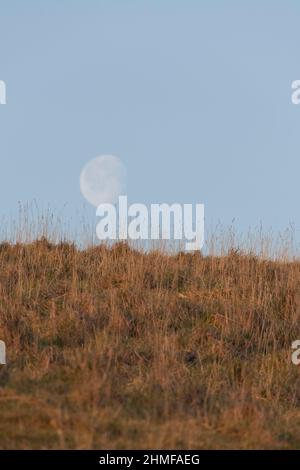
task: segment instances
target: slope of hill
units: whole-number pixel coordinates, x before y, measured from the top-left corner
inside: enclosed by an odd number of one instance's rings
[[[0,338],[7,343],[7,366],[0,366],[0,448],[52,449],[91,448],[300,448],[300,368],[291,363],[291,343],[300,337],[300,264],[296,262],[273,262],[233,251],[223,257],[203,257],[199,254],[164,255],[158,252],[141,254],[120,243],[113,248],[97,247],[81,251],[67,243],[54,245],[43,239],[30,244],[0,244]]]

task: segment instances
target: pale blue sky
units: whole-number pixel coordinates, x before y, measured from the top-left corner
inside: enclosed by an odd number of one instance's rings
[[[291,104],[291,81],[300,78],[300,6],[298,1],[246,1],[106,0],[33,1],[2,0],[0,10],[0,79],[7,83],[7,105],[0,107],[0,215],[16,214],[18,201],[29,202],[35,199],[41,207],[48,204],[56,210],[64,209],[66,216],[84,202],[79,190],[78,178],[82,166],[89,160],[101,154],[114,154],[121,158],[127,168],[129,181],[128,195],[131,202],[201,202],[205,204],[207,223],[221,222],[226,225],[234,218],[236,227],[243,230],[260,222],[277,230],[283,229],[291,222],[300,230],[299,200],[300,148],[300,107]],[[86,206],[88,213],[94,215],[94,208]]]

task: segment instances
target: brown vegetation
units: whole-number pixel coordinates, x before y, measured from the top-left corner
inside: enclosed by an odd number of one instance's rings
[[[28,244],[0,244],[0,338],[6,342],[8,364],[0,368],[0,447],[30,449],[81,448],[300,448],[300,368],[291,363],[291,342],[300,337],[300,264],[296,262],[274,262],[233,251],[222,257],[193,254],[164,255],[158,252],[142,254],[121,243],[109,249],[101,246],[80,251],[71,244],[63,243],[55,245],[44,239]]]

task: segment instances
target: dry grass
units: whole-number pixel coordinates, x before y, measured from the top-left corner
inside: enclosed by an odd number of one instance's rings
[[[55,245],[45,239],[28,244],[0,244],[0,336],[7,344],[8,365],[0,369],[0,448],[27,448],[76,448],[300,448],[300,369],[291,363],[291,343],[300,336],[300,263],[268,261],[233,251],[222,257],[181,254],[169,256],[156,252],[142,254],[120,244],[112,248],[97,247],[81,251],[67,243]]]

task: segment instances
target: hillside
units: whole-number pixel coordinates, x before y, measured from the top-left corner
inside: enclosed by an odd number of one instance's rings
[[[112,248],[96,247],[81,251],[71,244],[65,243],[54,245],[43,239],[30,244],[0,244],[0,339],[5,341],[7,349],[7,366],[0,366],[0,449],[103,448],[300,448],[300,367],[291,363],[291,342],[300,337],[300,263],[268,261],[234,251],[223,257],[202,256],[198,253],[170,256],[157,252],[142,254],[120,244]]]

